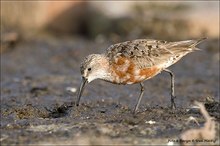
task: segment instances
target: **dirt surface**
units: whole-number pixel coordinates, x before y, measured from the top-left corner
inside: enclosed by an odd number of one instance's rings
[[[210,115],[215,117],[217,122],[220,122],[219,109],[219,43],[217,39],[209,39],[200,45],[201,50],[188,55],[170,68],[175,74],[175,86],[177,110],[173,111],[169,109],[170,103],[170,76],[166,73],[161,73],[151,80],[145,81],[145,93],[138,112],[135,116],[132,113],[140,88],[138,84],[134,85],[117,85],[98,80],[87,85],[83,94],[79,107],[74,107],[78,87],[81,79],[79,69],[81,60],[88,54],[104,52],[106,48],[110,45],[110,42],[100,43],[77,38],[60,38],[42,37],[20,42],[8,50],[1,54],[1,126],[1,138],[0,140],[2,144],[102,144],[156,144],[165,145],[171,140],[176,140],[183,131],[190,128],[199,128],[204,124],[205,120],[198,110],[192,108],[192,100],[197,100],[205,103],[207,109]],[[187,124],[187,120],[191,116],[195,117],[199,122],[200,126],[193,122]],[[218,145],[218,141],[211,144]]]

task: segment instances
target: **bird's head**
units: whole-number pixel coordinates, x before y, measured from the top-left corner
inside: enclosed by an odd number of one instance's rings
[[[78,94],[77,105],[79,104],[79,101],[85,85],[90,82],[96,79],[104,79],[104,80],[108,78],[109,74],[108,70],[109,68],[109,63],[106,57],[102,54],[92,54],[88,56],[87,56],[81,64],[80,70],[81,72],[82,79]]]
[[[106,76],[105,75],[107,72],[107,66],[108,62],[105,57],[104,55],[98,54],[92,54],[88,56],[87,56],[82,63],[80,69],[82,77],[86,79],[88,83],[94,80],[99,78],[100,79],[101,79]]]

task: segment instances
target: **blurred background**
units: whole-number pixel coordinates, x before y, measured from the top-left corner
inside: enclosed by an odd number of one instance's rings
[[[28,128],[32,125],[68,123],[67,125],[74,125],[78,122],[88,122],[90,117],[92,125],[96,122],[100,123],[107,121],[111,121],[116,118],[118,122],[113,120],[113,124],[119,124],[120,128],[113,128],[119,131],[129,130],[123,135],[125,139],[142,138],[134,131],[129,131],[130,128],[120,126],[122,120],[130,117],[129,110],[122,118],[123,109],[132,109],[136,101],[140,89],[138,84],[132,85],[120,86],[97,80],[87,86],[83,94],[80,108],[76,111],[63,103],[72,104],[76,99],[77,90],[79,86],[81,78],[79,69],[81,61],[89,54],[104,52],[111,44],[129,40],[144,38],[153,39],[160,39],[170,41],[177,41],[198,38],[209,37],[198,46],[202,50],[188,55],[170,68],[174,72],[176,77],[175,84],[176,99],[177,107],[189,108],[192,100],[205,101],[208,99],[213,99],[219,102],[219,1],[169,1],[147,2],[141,1],[137,2],[131,1],[113,2],[94,1],[1,1],[1,106],[1,129],[6,138],[5,143],[30,143],[42,141],[48,142],[50,136],[52,141],[66,142],[76,135],[80,135],[87,134],[89,130],[77,128],[54,134],[34,132],[29,132],[19,129]],[[170,83],[169,76],[165,73],[161,73],[157,77],[145,82],[145,93],[140,107],[140,111],[154,107],[158,108],[159,107],[168,107],[170,100]],[[170,134],[177,136],[180,130],[178,125],[167,126],[172,129],[161,133],[165,128],[157,128],[160,134],[152,135],[152,133],[141,139],[148,137],[156,138],[161,137],[169,137]],[[175,122],[166,120],[171,116],[167,114],[158,114],[158,120],[164,119],[168,124]],[[157,117],[155,113],[150,110],[145,112],[147,119],[152,113],[152,118]],[[96,137],[97,131],[93,127],[89,125],[92,135]],[[219,105],[213,113],[219,116]],[[143,127],[147,127],[141,116],[136,120],[143,121]],[[68,108],[77,113],[68,115]],[[181,118],[177,123],[186,121],[181,113]],[[104,134],[111,140],[114,136]]]
[[[1,33],[16,32],[18,35],[23,37],[28,36],[32,36],[43,33],[52,33],[57,36],[80,36],[88,39],[100,41],[102,40],[115,41],[140,38],[175,39],[182,39],[200,37],[206,36],[211,37],[218,37],[219,33],[219,6],[217,1],[181,2],[183,1],[167,2],[134,2],[130,1],[118,2],[112,1],[114,2],[76,1],[69,2],[49,1],[11,2],[2,1],[1,16],[2,24]]]
[[[185,2],[181,1],[169,2],[138,2],[126,1],[120,2],[72,1],[61,2],[61,1],[9,1],[3,1],[1,4],[1,53],[8,52],[15,50],[23,50],[12,53],[14,62],[8,60],[3,65],[7,75],[11,74],[20,76],[25,74],[38,75],[46,72],[52,73],[56,72],[64,73],[71,73],[72,69],[78,69],[81,60],[87,55],[91,53],[99,53],[104,51],[111,44],[123,41],[142,38],[157,39],[164,39],[169,41],[173,41],[196,38],[207,37],[211,40],[218,40],[219,36],[219,1],[211,1]],[[22,60],[25,55],[27,61]],[[59,68],[64,68],[61,72]]]

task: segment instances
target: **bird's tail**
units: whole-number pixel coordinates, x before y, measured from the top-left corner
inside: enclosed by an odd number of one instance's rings
[[[172,51],[172,47],[175,51],[176,48],[178,50],[179,49],[183,51],[185,51],[183,50],[187,51],[191,52],[189,51],[201,50],[198,48],[196,48],[196,44],[197,45],[203,41],[204,40],[208,38],[199,38],[201,39],[192,40],[180,41],[176,42],[172,42],[168,44],[168,46]]]
[[[193,48],[200,50],[199,48],[196,48],[196,44],[197,45],[206,39],[208,38],[199,38],[201,39],[191,40],[191,42],[192,44],[188,47]]]
[[[196,50],[200,50],[195,46],[198,44],[202,41],[206,39],[207,38],[200,38],[202,39],[192,40],[181,41],[175,42],[171,42],[165,45],[167,46],[163,47],[169,52],[166,57],[166,58],[170,58],[169,63],[166,62],[165,65],[163,63],[163,68],[166,68],[175,63],[179,60],[184,56]]]

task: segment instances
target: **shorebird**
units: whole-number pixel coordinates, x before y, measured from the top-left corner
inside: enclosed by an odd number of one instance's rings
[[[196,50],[200,50],[195,46],[207,38],[201,38],[201,39],[181,41],[175,42],[169,42],[161,40],[144,39],[140,39],[129,41],[124,42],[111,45],[104,54],[92,54],[86,57],[82,63],[80,68],[82,77],[82,81],[79,89],[77,97],[76,106],[78,106],[82,94],[86,83],[90,83],[92,81],[96,79],[101,79],[112,83],[119,84],[132,84],[139,83],[141,88],[140,89],[140,93],[137,102],[133,111],[133,113],[136,113],[138,109],[140,103],[144,92],[144,81],[149,79],[164,71],[170,74],[171,78],[171,93],[170,91],[171,99],[171,108],[174,109],[177,107],[174,101],[175,97],[174,91],[174,73],[167,68],[175,63],[180,60],[183,56]]]

